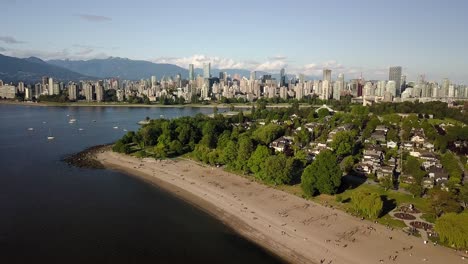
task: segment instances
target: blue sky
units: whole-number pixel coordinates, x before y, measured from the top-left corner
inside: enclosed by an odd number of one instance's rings
[[[214,67],[243,68],[276,72],[284,66],[288,72],[319,75],[323,67],[332,68],[334,77],[342,71],[347,78],[357,78],[362,71],[365,79],[387,78],[389,65],[401,65],[410,79],[416,79],[418,74],[426,74],[426,79],[438,81],[445,76],[456,82],[468,83],[468,1],[452,0],[443,1],[423,0],[400,1],[368,0],[353,1],[341,0],[316,1],[299,0],[269,1],[239,0],[235,1],[129,0],[102,1],[94,0],[67,1],[63,0],[0,0],[2,19],[0,26],[0,53],[20,57],[37,56],[44,59],[57,59],[61,58],[80,59],[102,58],[113,56],[172,63],[185,67],[191,62],[197,65],[210,60]]]

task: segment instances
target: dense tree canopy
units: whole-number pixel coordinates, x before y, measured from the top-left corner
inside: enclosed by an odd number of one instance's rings
[[[343,157],[349,155],[353,154],[354,147],[355,143],[355,132],[351,131],[341,131],[336,133],[331,144],[331,148],[333,149],[337,156]]]
[[[429,192],[429,199],[431,208],[433,212],[436,216],[440,216],[446,213],[455,212],[460,212],[462,209],[459,203],[456,199],[456,196],[452,193],[444,190],[438,189],[431,189]]]
[[[307,196],[311,196],[315,195],[319,193],[328,194],[334,194],[337,190],[341,183],[342,172],[338,164],[337,158],[332,152],[327,150],[328,151],[322,151],[310,165],[306,167],[301,177],[301,186],[304,192]]]

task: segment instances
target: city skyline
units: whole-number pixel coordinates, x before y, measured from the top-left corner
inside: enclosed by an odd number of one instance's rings
[[[468,39],[462,28],[468,18],[463,13],[467,6],[465,2],[440,3],[436,1],[413,1],[409,3],[398,1],[390,3],[369,1],[321,3],[310,1],[293,1],[290,5],[267,2],[251,2],[222,3],[211,1],[184,3],[177,1],[158,3],[141,1],[131,6],[115,0],[110,9],[107,4],[84,1],[80,4],[49,0],[40,3],[18,0],[4,1],[4,19],[9,23],[2,23],[0,39],[0,53],[11,56],[22,57],[36,56],[43,59],[90,59],[114,56],[173,64],[186,68],[191,64],[196,68],[202,68],[204,63],[211,63],[211,67],[222,69],[228,68],[253,70],[279,73],[281,68],[285,68],[287,73],[321,76],[323,68],[331,69],[334,79],[340,72],[350,79],[359,77],[361,72],[366,79],[387,79],[389,66],[401,65],[403,74],[410,80],[416,80],[421,73],[429,80],[439,81],[447,77],[455,83],[468,83],[467,62],[468,51],[463,45]],[[424,6],[425,13],[418,11]]]

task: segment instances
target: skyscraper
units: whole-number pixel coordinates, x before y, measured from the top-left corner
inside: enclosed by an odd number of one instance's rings
[[[389,81],[394,81],[395,83],[396,94],[392,94],[393,96],[400,95],[401,93],[401,85],[402,67],[400,66],[394,66],[389,68]]]
[[[285,70],[283,67],[280,72],[280,87],[282,87],[286,85],[286,81]]]
[[[189,81],[193,81],[194,79],[194,66],[193,64],[189,64]]]
[[[256,79],[256,71],[251,71],[250,76],[250,80],[253,81]]]
[[[54,88],[53,90],[54,86],[53,88],[54,85],[53,78],[49,78],[48,81],[48,91],[49,95],[54,95]]]
[[[389,92],[394,98],[396,95],[396,91],[397,89],[396,82],[392,80],[391,80],[387,83],[386,88],[386,92]]]
[[[329,82],[330,84],[331,82],[331,72],[333,72],[329,69],[323,69],[323,79],[321,80],[325,81],[325,80]]]
[[[203,77],[206,78],[210,78],[211,76],[211,63],[204,63],[203,66],[204,72]]]

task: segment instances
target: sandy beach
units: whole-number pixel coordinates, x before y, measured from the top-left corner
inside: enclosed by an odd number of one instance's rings
[[[462,259],[461,253],[444,247],[425,244],[421,239],[407,235],[399,230],[390,230],[384,226],[357,218],[335,209],[326,207],[290,194],[263,185],[237,175],[226,172],[221,169],[202,165],[193,161],[183,159],[158,161],[153,159],[140,159],[108,151],[96,152],[96,158],[106,167],[130,174],[167,190],[210,213],[247,238],[268,249],[291,263],[357,263],[400,263],[404,264],[421,263],[468,263],[468,261]]]

